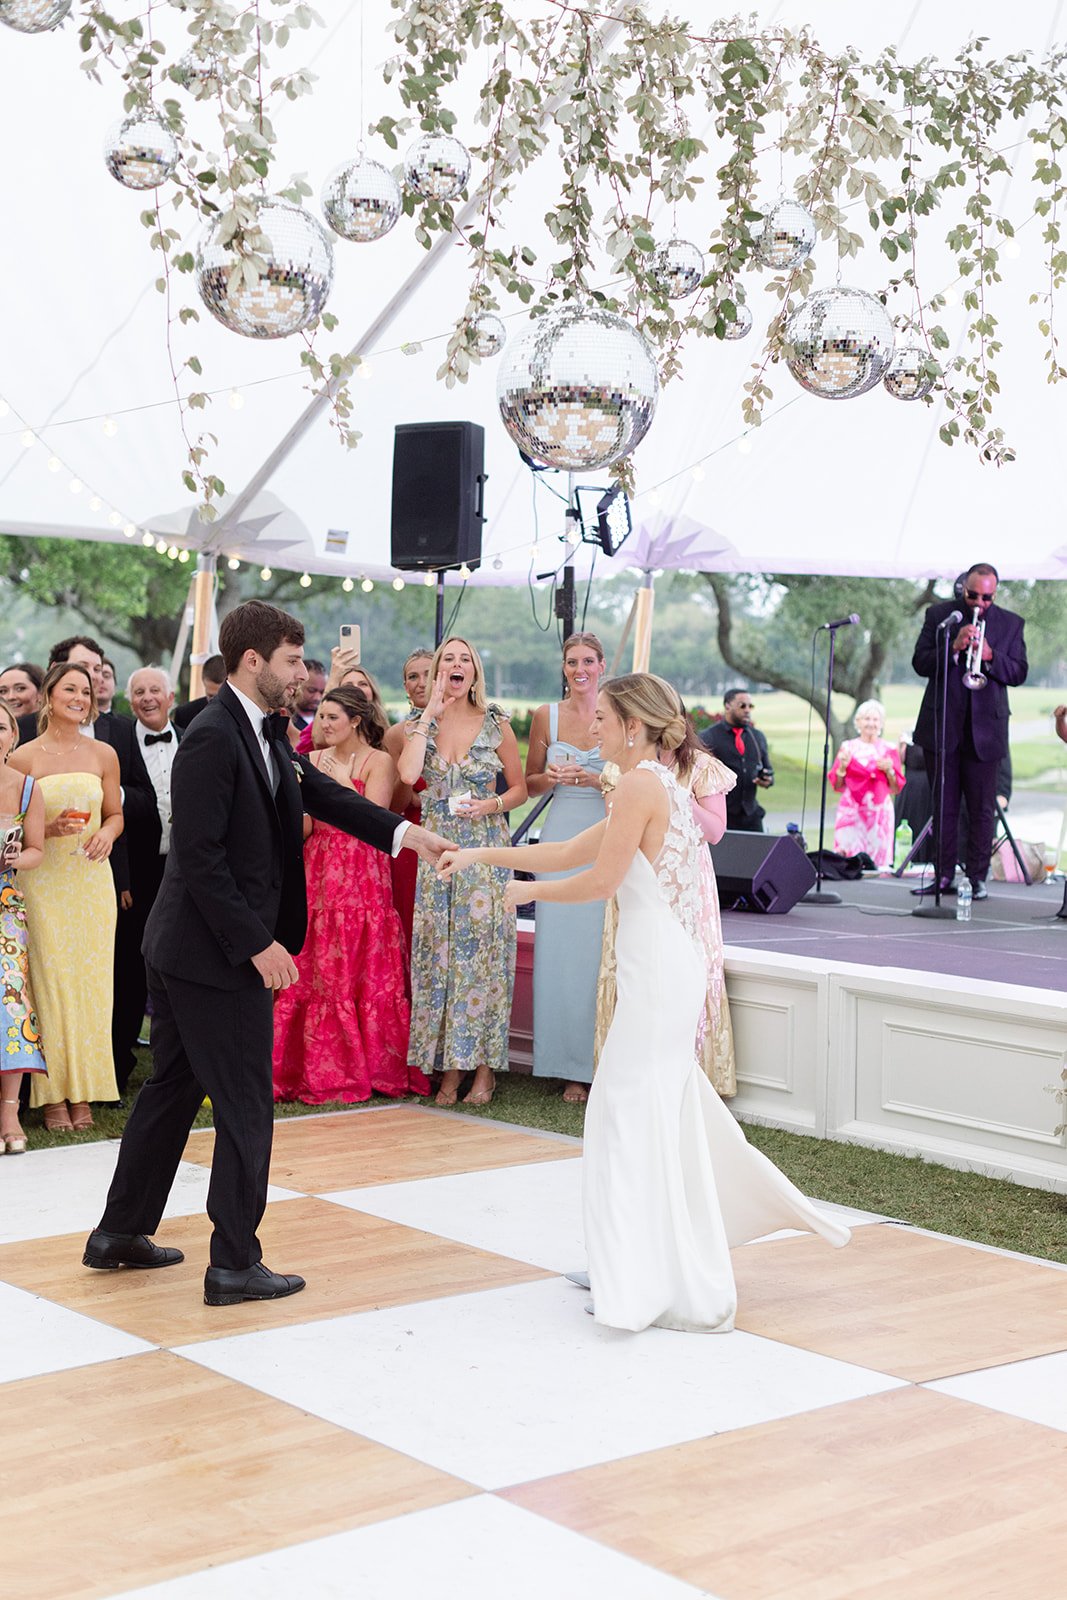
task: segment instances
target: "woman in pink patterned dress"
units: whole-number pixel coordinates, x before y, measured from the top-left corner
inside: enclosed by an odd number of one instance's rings
[[[833,849],[846,857],[865,851],[880,869],[892,867],[894,851],[894,797],[905,785],[897,747],[882,738],[886,711],[881,703],[873,699],[860,704],[853,719],[859,737],[842,743],[829,774],[830,783],[841,795],[835,821]]]
[[[363,1102],[374,1092],[394,1096],[428,1093],[428,1079],[407,1064],[410,1005],[407,997],[404,937],[393,901],[388,857],[331,826],[305,820],[308,934],[297,960],[299,980],[276,1001],[273,1067],[275,1100]],[[350,686],[343,686],[326,692],[317,720],[326,744],[309,757],[321,772],[388,808],[396,781],[395,765],[381,747],[381,728],[370,699]]]

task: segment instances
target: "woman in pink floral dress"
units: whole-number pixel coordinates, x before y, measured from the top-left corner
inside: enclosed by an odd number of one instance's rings
[[[894,797],[903,787],[904,779],[897,747],[883,739],[885,711],[880,702],[872,699],[860,704],[853,719],[859,737],[842,743],[829,774],[830,783],[841,795],[835,821],[833,849],[846,857],[865,851],[880,869],[892,867],[894,851]]]

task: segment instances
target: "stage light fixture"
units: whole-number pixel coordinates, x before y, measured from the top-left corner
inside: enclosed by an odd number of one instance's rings
[[[624,545],[632,530],[632,520],[628,496],[616,485],[606,490],[590,486],[580,486],[575,491],[575,500],[580,521],[582,542],[598,545],[609,556],[613,556]]]

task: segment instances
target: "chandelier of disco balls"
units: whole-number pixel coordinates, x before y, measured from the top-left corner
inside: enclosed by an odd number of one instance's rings
[[[340,237],[353,242],[373,242],[383,237],[394,227],[402,211],[402,197],[399,185],[393,175],[384,165],[361,155],[337,167],[326,179],[321,194],[322,210],[328,224]]]
[[[692,295],[699,287],[705,271],[705,264],[703,255],[696,245],[678,238],[674,238],[654,253],[651,275],[668,299],[680,299]]]
[[[474,318],[471,325],[475,350],[481,359],[492,358],[499,354],[504,347],[507,335],[504,323],[500,317],[491,312],[483,312]]]
[[[471,173],[471,159],[469,151],[458,139],[443,133],[429,133],[421,136],[409,148],[404,159],[404,178],[409,188],[422,197],[440,202],[449,201],[459,196],[466,186]]]
[[[32,34],[53,30],[63,21],[70,11],[73,0],[0,0],[0,22],[21,33]]]
[[[776,270],[790,270],[799,265],[810,256],[816,241],[817,231],[815,219],[807,209],[794,200],[780,198],[766,215],[762,229],[756,240],[756,255],[761,263]]]
[[[724,325],[723,338],[728,341],[739,341],[743,339],[750,333],[753,326],[753,313],[745,302],[736,303],[736,316],[734,321],[726,321]]]
[[[932,375],[926,370],[929,358],[923,349],[916,347],[905,347],[895,350],[881,382],[887,393],[898,400],[911,401],[924,399],[932,390],[934,382]]]
[[[625,319],[599,306],[569,303],[533,320],[507,347],[498,372],[497,397],[504,428],[522,452],[546,466],[577,471],[597,470],[627,457],[644,438],[655,414],[659,382],[656,360],[644,336]]]
[[[261,339],[286,337],[307,327],[323,311],[333,280],[333,250],[328,236],[319,222],[301,208],[277,196],[267,196],[256,202],[255,228],[267,241],[250,256],[240,256],[229,241],[219,241],[217,223],[202,239],[194,271],[200,295],[210,312],[227,328],[248,337]]]
[[[176,168],[179,157],[178,143],[173,133],[153,111],[143,108],[113,126],[105,140],[105,160],[109,173],[124,186],[137,192],[157,187],[168,179]]]
[[[873,388],[885,375],[894,353],[894,326],[880,299],[865,291],[839,286],[814,291],[788,316],[783,333],[783,353],[793,377],[806,391],[826,399],[855,398]]]

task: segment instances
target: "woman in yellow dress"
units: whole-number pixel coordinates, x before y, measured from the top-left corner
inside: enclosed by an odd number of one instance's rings
[[[92,1127],[91,1101],[115,1101],[118,1097],[110,1039],[116,898],[108,857],[123,828],[118,759],[112,747],[82,734],[96,717],[96,701],[91,677],[85,666],[64,662],[51,667],[44,681],[40,736],[12,752],[9,767],[36,779],[45,807],[44,860],[22,883],[29,932],[30,977],[49,1074],[32,1079],[31,1106],[45,1106],[45,1126],[55,1132]]]

